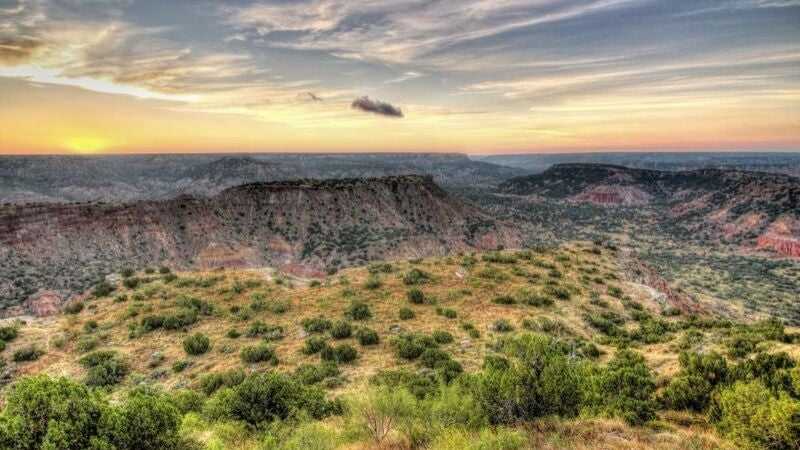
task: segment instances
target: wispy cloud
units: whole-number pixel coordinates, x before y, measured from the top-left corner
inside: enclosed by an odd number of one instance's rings
[[[271,38],[268,45],[286,48],[327,51],[345,58],[401,63],[406,63],[438,50],[472,40],[487,38],[519,29],[571,19],[640,2],[644,0],[593,0],[586,2],[555,0],[468,0],[457,2],[428,2],[416,0],[401,0],[354,2],[343,0],[306,0],[288,3],[255,4],[241,8],[225,8],[229,22],[241,30],[259,36],[290,32],[291,36]]]

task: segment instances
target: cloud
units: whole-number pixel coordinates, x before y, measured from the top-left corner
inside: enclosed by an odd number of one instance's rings
[[[21,36],[0,36],[0,65],[11,65],[20,63],[28,60],[32,58],[38,49],[42,47],[43,43],[37,39]]]
[[[584,3],[565,0],[467,0],[456,2],[425,2],[418,0],[396,0],[357,2],[345,0],[300,0],[291,2],[271,3],[259,3],[239,8],[223,8],[229,23],[242,32],[251,34],[253,40],[269,35],[268,45],[282,48],[324,51],[343,58],[398,63],[414,62],[435,52],[467,42],[487,38],[524,28],[561,21],[637,3],[642,0],[592,0]]]
[[[404,117],[403,113],[401,109],[391,104],[377,100],[373,100],[366,96],[355,98],[351,105],[352,108],[366,112],[373,113],[389,117],[401,118]]]

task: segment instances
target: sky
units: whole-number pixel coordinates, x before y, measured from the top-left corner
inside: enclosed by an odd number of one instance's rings
[[[480,153],[568,152],[618,150],[800,150],[800,0],[273,0],[269,1],[147,0],[0,0],[0,153],[275,152],[422,151]]]

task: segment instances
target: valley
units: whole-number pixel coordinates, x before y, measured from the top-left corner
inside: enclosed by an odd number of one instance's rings
[[[27,449],[23,424],[42,420],[23,406],[34,400],[58,408],[87,408],[100,418],[93,426],[58,419],[86,431],[70,435],[78,448],[265,449],[507,449],[671,449],[766,448],[763,431],[786,449],[793,448],[793,411],[800,410],[800,302],[800,260],[796,252],[800,182],[790,175],[712,168],[675,172],[586,163],[559,164],[535,174],[472,163],[457,157],[387,157],[385,165],[360,165],[371,158],[335,156],[330,174],[346,160],[353,178],[296,179],[271,170],[300,158],[272,156],[267,164],[248,157],[195,161],[190,191],[176,194],[174,180],[150,198],[125,194],[116,185],[98,197],[104,178],[95,178],[70,200],[43,184],[30,190],[49,195],[13,196],[0,205],[0,291],[5,318],[0,320],[0,391],[9,405],[0,416],[0,448]],[[753,427],[738,418],[742,407],[769,418]],[[160,430],[151,435],[114,429],[116,419],[130,431],[143,421]],[[325,156],[304,167],[325,167]],[[371,178],[352,173],[369,166]],[[58,439],[57,431],[43,430],[40,435]],[[62,392],[44,400],[42,392]]]

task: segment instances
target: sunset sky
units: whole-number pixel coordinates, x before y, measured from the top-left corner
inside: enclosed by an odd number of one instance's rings
[[[0,153],[73,153],[275,151],[453,151],[475,153],[624,150],[800,150],[800,0],[382,0],[276,0],[272,1],[136,0],[0,0]]]

